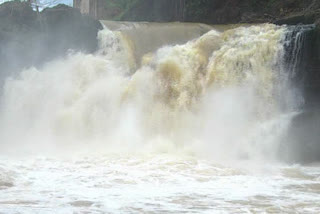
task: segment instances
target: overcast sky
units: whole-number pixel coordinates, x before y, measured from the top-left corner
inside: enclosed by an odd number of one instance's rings
[[[73,0],[39,0],[40,2],[46,4],[52,2],[54,2],[54,4],[58,4],[61,3],[66,4],[72,6],[73,2]],[[4,2],[9,1],[7,0],[0,0],[0,4]]]
[[[65,4],[70,5],[72,6],[73,2],[73,0],[62,0],[61,2]]]

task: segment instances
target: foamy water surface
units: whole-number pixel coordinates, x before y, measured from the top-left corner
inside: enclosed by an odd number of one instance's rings
[[[22,159],[0,159],[0,213],[281,213],[316,213],[320,212],[320,167],[314,166],[309,167],[262,164],[237,163],[235,168],[231,164],[223,165],[189,156],[175,156],[164,154],[140,156],[112,155],[85,156],[70,158],[46,158],[42,157]]]

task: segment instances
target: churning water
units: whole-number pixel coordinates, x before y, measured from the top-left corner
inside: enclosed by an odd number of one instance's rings
[[[6,79],[1,100],[0,125],[0,213],[251,213],[271,213],[288,212],[315,213],[320,212],[320,168],[316,166],[291,166],[278,162],[280,145],[291,119],[296,114],[304,99],[291,82],[293,67],[288,66],[287,54],[288,44],[298,45],[292,51],[293,63],[298,61],[302,41],[291,42],[300,36],[287,26],[264,25],[217,28],[202,25],[189,27],[188,33],[180,33],[188,27],[164,25],[166,31],[159,30],[162,26],[141,24],[144,30],[139,32],[139,24],[125,24],[112,31],[106,28],[99,33],[100,49],[93,55],[78,53],[71,54],[65,59],[48,63],[43,69],[30,68],[21,72],[19,76]]]

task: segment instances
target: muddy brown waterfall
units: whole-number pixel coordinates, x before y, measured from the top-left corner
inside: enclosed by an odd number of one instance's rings
[[[294,28],[269,24],[213,26],[201,24],[171,23],[140,23],[103,21],[104,28],[98,34],[99,48],[95,53],[70,52],[67,56],[53,60],[40,67],[23,68],[16,76],[12,75],[5,80],[0,104],[0,194],[0,212],[7,213],[75,213],[87,212],[92,213],[182,213],[246,213],[250,212],[283,213],[316,213],[320,210],[319,201],[320,170],[318,166],[292,165],[285,157],[289,152],[295,158],[299,155],[286,149],[292,142],[284,137],[296,117],[301,111],[304,101],[299,82],[295,78],[303,45],[301,36],[309,27]]]
[[[102,22],[107,27],[99,33],[99,49],[94,55],[72,54],[66,59],[49,63],[41,71],[34,68],[22,71],[19,78],[9,79],[5,83],[2,104],[2,136],[5,142],[2,146],[9,151],[14,143],[19,145],[22,137],[25,142],[21,148],[35,151],[53,147],[59,150],[68,147],[90,147],[93,142],[107,151],[111,148],[141,150],[160,147],[161,149],[178,150],[187,148],[205,156],[223,154],[223,158],[237,159],[241,157],[254,158],[274,158],[277,151],[277,137],[268,145],[254,142],[256,129],[266,122],[298,110],[301,98],[292,82],[292,71],[285,66],[286,44],[291,42],[290,28],[267,24],[248,26],[225,26],[215,27],[199,24],[168,24],[122,23]],[[265,145],[270,151],[264,155]],[[216,148],[207,151],[207,146]]]

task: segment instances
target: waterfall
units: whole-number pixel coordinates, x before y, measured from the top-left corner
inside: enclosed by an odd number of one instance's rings
[[[285,48],[286,50],[286,56],[285,61],[286,59],[287,68],[290,72],[291,77],[294,78],[298,73],[301,66],[301,64],[303,60],[303,56],[301,55],[303,51],[308,33],[316,27],[313,25],[298,25],[296,26],[288,26],[287,29]]]
[[[287,93],[282,93],[281,100],[284,100],[282,107],[286,109],[290,109],[292,111],[301,111],[305,104],[304,90],[306,74],[305,66],[306,56],[304,56],[307,38],[310,32],[314,29],[315,25],[299,25],[295,26],[286,26],[286,32],[283,38],[284,53],[283,60],[281,63],[281,67],[282,73],[281,77],[283,84],[280,85],[282,91],[287,91]]]
[[[267,146],[271,157],[276,152],[278,138],[274,134],[274,125],[269,125],[266,132],[266,124],[277,124],[272,121],[295,110],[297,99],[286,68],[286,50],[289,49],[292,68],[288,68],[294,73],[303,39],[303,31],[284,26],[265,24],[251,26],[207,27],[201,33],[192,25],[195,33],[185,34],[168,34],[176,31],[168,25],[167,41],[161,37],[151,36],[162,32],[157,25],[151,27],[148,35],[148,24],[144,24],[146,30],[140,31],[136,27],[119,27],[113,31],[107,28],[99,32],[100,47],[96,54],[90,55],[80,53],[72,54],[65,59],[48,63],[41,71],[34,68],[23,70],[18,78],[8,78],[5,84],[1,104],[1,145],[3,151],[11,150],[12,146],[32,152],[57,149],[82,148],[98,151],[122,151],[183,152],[219,158],[250,158],[263,156]],[[269,139],[268,144],[264,143],[264,139]]]
[[[65,58],[49,62],[40,69],[28,67],[17,75],[6,79],[0,99],[0,193],[0,213],[216,213],[320,213],[320,165],[302,165],[309,162],[319,161],[319,137],[320,115],[316,112],[301,112],[304,101],[300,79],[304,74],[302,62],[309,26],[279,26],[271,24],[217,26],[177,23],[124,23],[110,22],[98,33],[99,48],[94,54],[76,53],[72,52]]]

